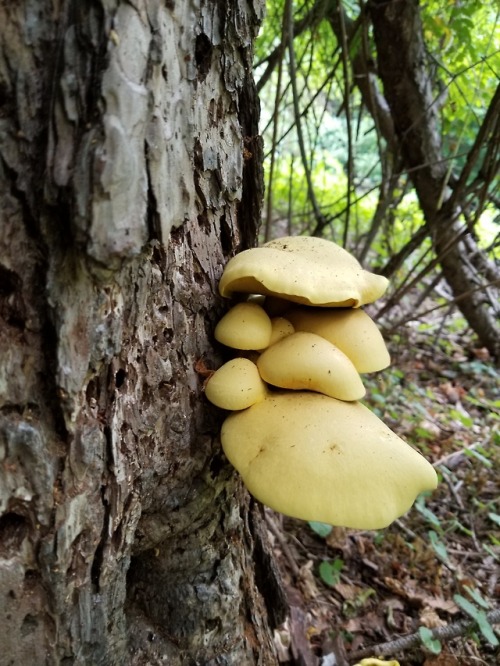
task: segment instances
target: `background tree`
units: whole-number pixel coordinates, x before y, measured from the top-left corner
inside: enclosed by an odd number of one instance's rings
[[[434,289],[444,278],[451,289],[445,303],[456,303],[481,342],[494,356],[499,356],[498,299],[499,274],[498,265],[498,208],[500,55],[496,47],[500,28],[497,8],[477,2],[447,4],[391,1],[349,2],[318,0],[295,5],[291,2],[270,2],[270,19],[258,43],[258,85],[266,107],[269,178],[266,236],[271,237],[273,220],[287,218],[289,229],[328,236],[348,246],[365,262],[370,248],[384,274],[393,277],[395,288],[384,312],[397,303],[411,318],[419,308],[414,297],[405,305],[401,299],[415,283]]]
[[[133,664],[180,663],[271,664],[274,660],[266,609],[276,607],[276,586],[259,515],[222,457],[217,437],[221,417],[202,397],[201,361],[213,366],[221,361],[212,347],[213,321],[223,309],[215,288],[224,263],[233,252],[254,242],[262,190],[261,145],[257,137],[258,105],[251,74],[252,43],[262,16],[263,2],[71,1],[36,0],[0,4],[1,177],[0,288],[0,663],[5,664]]]

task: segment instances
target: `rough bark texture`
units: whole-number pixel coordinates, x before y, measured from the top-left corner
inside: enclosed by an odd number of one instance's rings
[[[279,593],[258,512],[221,454],[217,435],[222,415],[205,401],[195,365],[202,357],[209,366],[220,363],[221,350],[213,348],[212,325],[223,309],[215,286],[229,254],[254,242],[261,191],[260,143],[257,134],[258,107],[251,77],[251,45],[263,11],[261,0],[219,1],[26,0],[0,3],[0,184],[1,206],[0,255],[0,663],[26,666],[48,664],[273,664],[275,660],[266,611],[276,609]]]
[[[447,184],[447,165],[443,157],[437,110],[428,67],[418,0],[371,0],[369,4],[377,49],[379,74],[383,82],[385,95],[389,104],[404,160],[414,184],[445,278],[450,286],[462,312],[482,343],[500,360],[500,328],[498,322],[498,288],[481,289],[481,285],[493,275],[499,280],[498,270],[482,256],[480,272],[476,267],[482,254],[461,217],[461,202],[456,200]]]

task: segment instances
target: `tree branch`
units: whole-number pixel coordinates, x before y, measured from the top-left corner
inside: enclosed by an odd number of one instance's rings
[[[454,205],[458,204],[462,199],[466,189],[468,179],[476,162],[477,161],[490,133],[496,122],[500,114],[500,84],[499,84],[489,106],[474,143],[467,156],[466,162],[450,197],[450,202]]]
[[[300,116],[299,99],[296,78],[296,70],[294,44],[293,23],[293,9],[291,1],[288,7],[288,43],[289,57],[290,79],[292,91],[293,103],[298,143],[302,162],[307,182],[308,196],[312,206],[317,226],[323,228],[327,222],[320,210],[314,191],[311,173],[308,162],[305,147]]]
[[[396,653],[422,644],[422,640],[419,633],[417,632],[411,635],[403,637],[396,640],[361,649],[349,654],[350,659],[357,659],[372,655],[387,655]],[[461,620],[454,623],[438,628],[431,630],[433,638],[443,641],[447,641],[465,634],[478,624],[472,620]],[[500,609],[490,611],[485,615],[490,624],[495,624],[500,622]]]

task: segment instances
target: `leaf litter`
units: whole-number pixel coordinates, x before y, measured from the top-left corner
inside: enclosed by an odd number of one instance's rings
[[[439,487],[431,496],[420,497],[412,510],[384,531],[365,532],[294,520],[266,510],[271,535],[292,612],[280,635],[289,648],[280,650],[280,663],[331,666],[353,666],[371,658],[385,664],[398,663],[402,666],[493,666],[500,663],[499,646],[493,644],[500,625],[486,622],[485,632],[464,610],[469,603],[481,619],[489,612],[497,624],[500,604],[500,376],[485,350],[474,346],[474,342],[464,334],[431,339],[427,325],[422,332],[417,326],[404,328],[389,344],[393,361],[390,369],[367,378],[367,404],[394,430],[421,451],[433,463],[440,477]],[[459,634],[441,641],[431,637],[452,628],[457,625]],[[397,641],[414,635],[413,646],[398,650]],[[396,646],[381,654],[375,650],[387,643]]]

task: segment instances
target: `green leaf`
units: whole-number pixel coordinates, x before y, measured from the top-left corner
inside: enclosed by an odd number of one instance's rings
[[[465,449],[464,452],[465,455],[471,458],[475,458],[488,468],[492,468],[492,462],[489,460],[483,455],[478,451],[474,449]]]
[[[495,647],[499,645],[499,641],[492,627],[487,618],[486,614],[482,611],[480,611],[481,616],[478,621],[478,625],[480,630],[484,637],[491,646]]]
[[[489,610],[490,606],[489,602],[485,600],[478,590],[469,586],[465,586],[465,589],[467,592],[478,605],[484,609]]]
[[[437,534],[433,531],[429,531],[428,536],[431,544],[437,556],[444,562],[448,562],[448,555],[446,547],[443,541],[440,540]]]
[[[421,514],[432,526],[441,531],[441,523],[438,517],[430,510],[424,505],[423,500],[420,500],[419,496],[415,505],[416,508]]]
[[[319,522],[312,521],[308,524],[316,534],[322,538],[326,538],[332,531],[332,527],[331,525]]]
[[[337,557],[334,561],[324,561],[320,563],[319,569],[319,573],[321,578],[327,585],[331,586],[335,586],[340,580],[340,573],[344,565],[344,561]]]
[[[488,515],[489,519],[497,525],[500,526],[500,515],[497,514],[492,512],[489,512]]]
[[[456,604],[462,608],[471,618],[477,621],[478,615],[480,611],[475,605],[463,596],[459,594],[455,594],[453,598]]]
[[[465,427],[470,428],[474,423],[473,419],[467,414],[455,409],[450,409],[450,415],[464,425]]]
[[[430,629],[426,627],[419,627],[418,632],[423,645],[424,645],[427,650],[436,655],[440,653],[442,648],[441,644],[439,640],[434,638]]]
[[[476,622],[484,638],[494,647],[498,646],[499,642],[488,620],[485,612],[477,607],[464,597],[462,595],[456,594],[453,598],[456,604]]]

